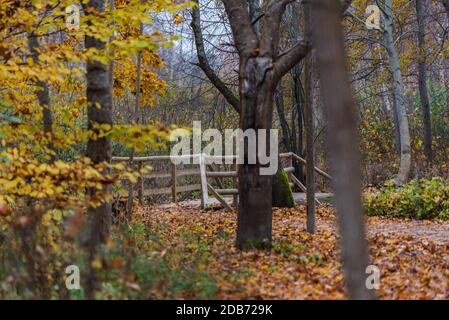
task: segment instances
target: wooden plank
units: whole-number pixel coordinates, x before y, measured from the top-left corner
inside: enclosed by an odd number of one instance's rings
[[[163,188],[151,189],[147,190],[144,192],[145,196],[159,195],[168,194],[172,194],[172,190],[171,186],[169,187]],[[201,185],[199,184],[195,184],[193,185],[177,186],[177,190],[176,188],[177,193],[196,191],[202,190],[201,189]]]
[[[138,189],[138,194],[140,206],[144,204],[144,180],[142,176],[139,176],[138,180],[138,184],[139,188]],[[143,166],[142,163],[139,163],[138,168],[139,168],[139,172],[141,171]]]
[[[221,195],[215,191],[213,187],[208,183],[208,187],[211,192],[215,197],[223,206],[227,211],[232,211],[232,209],[223,197],[221,197]]]
[[[282,169],[287,173],[291,173],[295,171],[295,168],[291,166],[287,167]]]
[[[216,189],[214,190],[220,194],[225,195],[238,194],[238,189]]]
[[[210,164],[206,165],[206,168],[209,168],[210,170],[205,172],[207,177],[212,176],[210,177],[214,176],[209,174],[211,173],[219,172],[218,171],[217,169],[216,171],[213,165],[214,164]],[[215,176],[215,181],[218,185],[219,188],[224,188],[223,183],[223,178],[219,176]]]
[[[198,175],[198,176],[200,175],[200,171],[197,169],[188,169],[184,170],[178,170],[176,174],[177,177],[187,176]]]
[[[332,178],[329,174],[322,170],[316,167],[314,167],[314,169],[317,173],[330,180],[332,180]],[[292,152],[292,156],[296,159],[304,164],[308,163],[304,159],[293,153]]]
[[[237,171],[207,171],[206,174],[209,177],[237,177]]]
[[[237,165],[237,161],[233,161],[232,166],[231,165],[232,170],[236,172],[236,174],[232,179],[232,185],[234,189],[236,189],[238,188],[237,175],[238,177]],[[233,194],[233,203],[234,207],[237,207],[238,205],[238,194]]]
[[[169,155],[155,156],[135,157],[133,157],[132,161],[135,162],[157,161],[159,161],[181,160],[192,159],[200,156],[197,154],[191,154],[189,155],[173,156]],[[125,157],[115,156],[116,157],[112,157],[112,161],[116,162],[117,161],[129,161],[130,159],[129,157]]]
[[[194,185],[177,186],[177,193],[179,193],[186,192],[197,191],[201,190],[201,185],[199,184],[192,184]]]
[[[203,209],[206,209],[208,205],[208,194],[207,179],[206,172],[205,157],[202,155],[200,155],[199,160],[200,173],[201,187],[201,205]]]
[[[144,178],[149,179],[160,179],[171,178],[171,173],[163,172],[154,172],[152,173],[151,173],[144,175]]]
[[[172,189],[172,201],[175,203],[177,203],[177,192],[176,187],[177,189],[177,183],[176,164],[172,163],[171,165],[171,169]]]
[[[294,176],[292,176],[292,180],[303,192],[307,193],[307,188]],[[315,201],[320,205],[322,204],[315,196]]]
[[[292,157],[293,155],[293,153],[292,152],[288,152],[286,153],[282,153],[278,156],[280,156],[280,158],[285,158]]]
[[[144,175],[144,178],[151,179],[163,179],[172,178],[172,176],[171,172],[167,173],[168,172],[155,172]],[[188,169],[184,170],[176,170],[176,176],[179,177],[188,176],[199,175],[200,173],[201,172],[197,169]]]
[[[227,162],[225,161],[234,160],[238,157],[235,155],[216,155],[204,155],[205,162],[206,164],[210,164],[217,161],[221,161],[221,164],[225,164]]]
[[[171,193],[171,189],[170,187],[168,188],[162,188],[152,189],[146,190],[144,194],[147,196],[158,195],[166,194],[170,194]]]

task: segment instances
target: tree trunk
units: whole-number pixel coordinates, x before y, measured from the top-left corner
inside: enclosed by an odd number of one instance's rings
[[[300,77],[301,72],[299,66],[297,66],[292,70],[293,83],[294,101],[297,111],[296,116],[297,114],[297,120],[296,118],[298,128],[297,135],[298,139],[297,142],[297,146],[295,146],[296,152],[292,150],[294,152],[298,155],[302,157],[303,155],[303,110],[305,102],[303,92],[303,88]],[[303,167],[302,165],[298,165],[295,170],[296,176],[303,184],[305,182]]]
[[[426,60],[427,51],[426,53],[425,34],[425,23],[424,0],[416,0],[416,10],[418,25],[418,60],[419,58],[418,66],[418,75],[420,99],[421,103],[424,135],[423,141],[424,149],[428,162],[432,163],[432,136],[431,131],[430,108],[429,97],[427,87]]]
[[[289,0],[271,0],[267,2],[261,22],[261,35],[257,33],[249,15],[247,3],[239,0],[222,0],[231,26],[235,45],[239,55],[239,92],[240,126],[243,131],[250,129],[257,130],[261,129],[270,130],[272,125],[274,91],[277,85],[284,75],[302,60],[309,50],[308,44],[302,40],[298,42],[285,52],[279,53],[279,29],[281,20]],[[249,247],[267,248],[271,247],[272,229],[272,185],[273,175],[261,175],[259,159],[253,164],[248,164],[248,147],[245,143],[244,154],[244,163],[239,168],[239,208],[237,226],[237,246],[243,249]],[[267,133],[265,144],[266,150],[270,150],[270,137]]]
[[[273,176],[260,174],[260,164],[248,164],[248,147],[245,143],[244,154],[244,163],[239,166],[239,205],[237,235],[237,245],[241,250],[253,247],[262,248],[270,248],[272,239],[272,182]],[[271,129],[274,90],[276,86],[273,81],[273,73],[271,69],[272,60],[264,57],[251,57],[247,59],[242,59],[240,65],[240,83],[239,87],[241,104],[240,108],[241,112],[240,126],[243,131],[250,129]],[[269,150],[269,138],[267,134],[267,150]]]
[[[136,71],[136,89],[135,104],[134,111],[132,115],[132,123],[135,124],[139,123],[140,107],[141,82],[142,64],[142,53],[140,50],[137,55]],[[134,183],[129,180],[128,193],[127,212],[127,216],[130,221],[133,209],[134,201]],[[134,148],[130,155],[130,166],[134,170],[133,166],[134,154]],[[143,30],[143,23],[140,26],[139,34],[142,34]]]
[[[276,90],[274,95],[276,108],[282,132],[282,141],[284,145],[286,151],[293,151],[291,142],[290,137],[290,132],[288,123],[285,114],[285,108],[283,96],[282,87],[280,84],[277,90]]]
[[[86,90],[88,105],[88,130],[95,131],[93,127],[93,123],[112,125],[111,111],[112,97],[110,87],[108,70],[108,66],[97,61],[88,61],[86,66],[87,74],[87,86]],[[88,223],[87,227],[88,237],[89,261],[92,262],[95,257],[97,246],[108,238],[110,231],[112,216],[112,204],[108,202],[96,207],[88,207]],[[92,160],[93,164],[97,164],[111,161],[111,143],[108,138],[104,137],[96,139],[89,139],[87,145],[86,156]],[[86,293],[89,298],[94,298],[94,294],[97,281],[96,282],[95,270],[89,265],[89,274],[86,280]],[[85,45],[86,49],[93,48],[100,50],[105,50],[105,42],[90,36],[85,36]],[[90,12],[86,9],[90,8],[97,12],[103,12],[105,8],[105,0],[92,0],[84,6],[85,12]],[[88,192],[92,197],[98,191],[96,188],[90,188]],[[111,187],[107,184],[105,184],[102,191],[111,192]]]
[[[315,0],[311,2],[312,30],[312,38],[316,56],[325,113],[328,122],[327,135],[328,150],[331,170],[334,178],[332,184],[334,189],[338,220],[341,237],[341,249],[343,269],[350,299],[371,299],[375,295],[365,287],[365,271],[369,261],[361,198],[361,182],[360,153],[358,145],[358,135],[356,118],[356,107],[350,86],[349,78],[346,68],[346,59],[341,18],[341,6],[339,1]]]
[[[411,167],[411,152],[409,126],[406,110],[404,95],[404,85],[398,56],[393,37],[393,23],[392,0],[386,0],[384,7],[385,30],[384,35],[385,43],[389,55],[390,67],[393,77],[393,90],[395,103],[394,104],[396,111],[399,126],[400,146],[401,153],[400,156],[400,166],[395,183],[398,185],[403,185],[408,180]]]
[[[314,141],[313,101],[313,51],[311,51],[305,61],[305,66],[304,70],[305,78],[305,89],[304,118],[306,137],[306,191],[307,231],[312,234],[316,232],[315,219],[315,184]],[[310,4],[304,4],[305,30],[306,38],[311,39],[311,28],[312,22],[310,14]]]
[[[296,142],[292,147],[291,151],[302,157],[304,148],[303,144],[304,120],[304,89],[301,80],[301,74],[303,69],[301,65],[297,65],[291,70],[292,82],[293,100],[296,111],[296,117],[291,120],[296,122],[298,128],[297,133],[294,129],[294,136],[292,130],[292,140]],[[301,31],[302,27],[299,6],[292,4],[287,9],[289,19],[288,23],[292,26],[288,28],[288,34],[290,41],[294,42],[297,39],[302,37]],[[295,169],[295,176],[303,183],[305,183],[304,170],[304,166],[296,161],[294,165]]]

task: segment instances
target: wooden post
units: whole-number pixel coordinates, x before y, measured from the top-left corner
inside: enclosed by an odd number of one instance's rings
[[[287,167],[293,167],[293,157],[291,153],[290,153],[287,159]],[[287,173],[288,177],[288,182],[292,182],[292,180],[293,172],[289,172]]]
[[[175,203],[177,203],[177,186],[176,169],[176,164],[172,163],[171,164],[171,171],[172,189],[172,201]]]
[[[144,179],[141,173],[138,179],[138,184],[139,188],[138,189],[138,194],[140,206],[144,204]],[[143,166],[143,162],[139,162],[138,167],[139,172],[140,174]]]
[[[217,192],[215,190],[208,182],[208,187],[211,192],[215,197],[223,206],[227,211],[232,211],[232,209],[228,204],[224,198]]]
[[[236,209],[238,205],[238,196],[237,194],[233,194],[233,205]],[[234,176],[232,178],[232,184],[234,189],[237,188],[238,188],[237,183],[237,178],[238,177]],[[232,165],[232,170],[230,171],[237,171],[237,159],[234,159]]]
[[[200,169],[201,189],[201,205],[204,210],[208,207],[208,190],[207,181],[206,170],[205,159],[206,155],[204,154],[199,154],[199,165]]]
[[[127,211],[127,215],[129,219],[130,218],[132,214],[133,209],[134,193],[134,183],[133,183],[130,181],[129,180],[128,191]],[[129,167],[130,167],[133,172],[134,170],[133,161],[134,155],[134,151],[131,151],[131,154],[129,158]]]

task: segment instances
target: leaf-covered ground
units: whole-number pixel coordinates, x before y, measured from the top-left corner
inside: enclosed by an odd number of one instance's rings
[[[184,255],[198,255],[192,266],[200,271],[204,270],[215,279],[215,290],[212,297],[222,299],[336,299],[345,298],[338,245],[338,237],[335,218],[332,207],[318,207],[317,220],[317,234],[309,235],[305,230],[305,209],[302,205],[294,209],[278,209],[273,212],[273,249],[269,251],[253,251],[241,252],[234,248],[234,240],[236,224],[236,213],[219,210],[202,211],[196,207],[174,206],[172,207],[147,207],[138,209],[135,218],[161,236],[160,240],[163,245],[162,255],[175,251]],[[369,217],[367,221],[370,249],[373,264],[379,267],[381,273],[378,297],[385,299],[449,299],[449,223],[445,221],[417,221],[376,217]],[[153,293],[155,297],[164,298],[162,291],[155,288]],[[177,262],[181,268],[184,258]]]

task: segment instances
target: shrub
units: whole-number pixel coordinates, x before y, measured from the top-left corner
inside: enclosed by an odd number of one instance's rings
[[[391,185],[387,185],[378,192],[365,194],[364,203],[368,215],[383,215],[397,217],[402,217],[418,219],[449,219],[449,183],[441,178],[433,178],[429,180],[428,179],[414,180],[400,188],[396,188]]]

